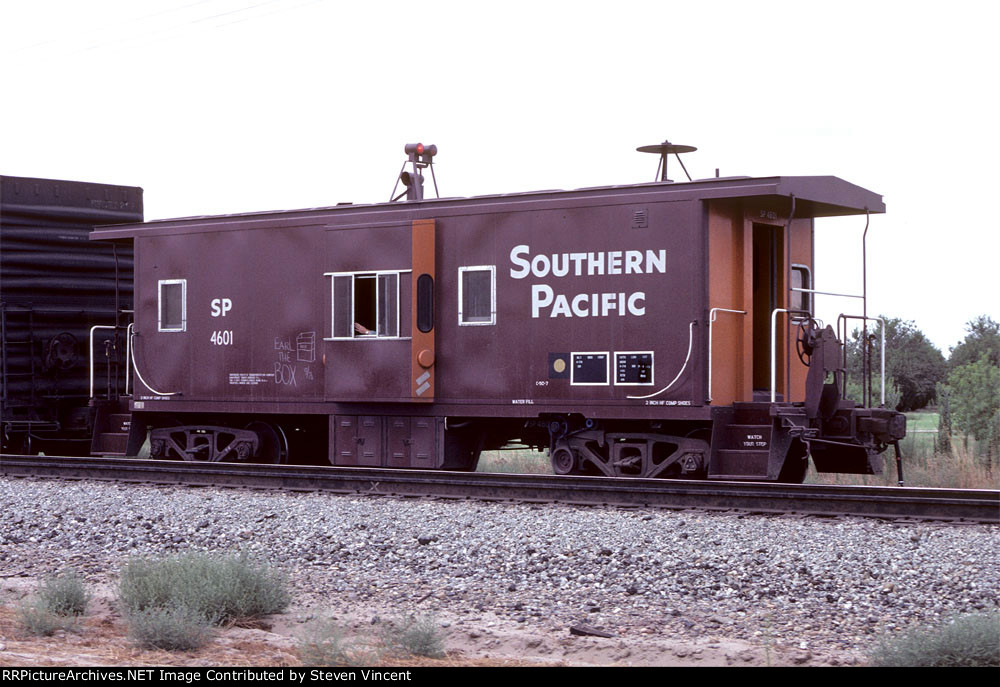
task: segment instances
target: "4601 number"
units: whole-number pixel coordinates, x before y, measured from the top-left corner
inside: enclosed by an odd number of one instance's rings
[[[212,332],[211,343],[220,346],[229,346],[233,344],[233,334],[232,330],[217,330]]]

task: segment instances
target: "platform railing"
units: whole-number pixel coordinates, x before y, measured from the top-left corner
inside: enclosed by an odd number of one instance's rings
[[[89,341],[89,398],[95,398],[94,390],[95,384],[95,369],[96,359],[94,343],[95,334],[97,330],[113,330],[126,329],[122,327],[111,325],[96,325],[90,328]],[[131,366],[130,361],[130,341],[126,335],[126,354],[125,377],[125,389],[124,394],[128,397],[130,386],[130,370]]]
[[[838,316],[837,333],[838,339],[845,342],[843,364],[846,376],[847,358],[846,339],[847,334],[846,327],[846,323],[847,319],[875,320],[880,323],[881,344],[880,347],[880,357],[881,371],[880,376],[881,396],[880,405],[884,407],[885,403],[885,335],[886,325],[883,318],[860,315],[847,315],[842,313]],[[869,405],[864,397],[862,398],[863,405]],[[841,339],[841,328],[843,322],[843,336]],[[867,377],[862,381],[867,385]],[[846,392],[846,377],[845,378],[845,394]],[[868,342],[862,342],[866,347]]]

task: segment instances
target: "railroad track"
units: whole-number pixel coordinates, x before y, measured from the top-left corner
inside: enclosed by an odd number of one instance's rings
[[[476,499],[682,509],[737,510],[749,512],[863,516],[885,518],[1000,523],[1000,491],[901,487],[846,486],[668,480],[542,475],[524,475],[312,466],[212,463],[120,458],[78,458],[0,455],[0,474],[9,476],[107,480],[172,485],[235,487],[297,491],[326,491],[349,494]]]

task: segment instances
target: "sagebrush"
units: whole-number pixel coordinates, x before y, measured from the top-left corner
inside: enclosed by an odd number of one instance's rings
[[[912,630],[897,638],[883,640],[870,657],[872,666],[886,667],[1000,667],[1000,611],[958,617],[939,628]]]
[[[74,569],[64,573],[45,579],[38,592],[38,597],[41,604],[51,612],[60,616],[80,616],[84,614],[90,597],[82,578]]]
[[[203,647],[212,637],[212,618],[207,618],[194,610],[180,605],[170,607],[151,607],[129,613],[129,633],[134,642],[141,647],[174,651],[186,651]]]
[[[393,652],[433,658],[445,657],[444,640],[439,623],[432,617],[411,617],[396,620],[383,630],[383,641],[388,649]]]
[[[50,636],[59,630],[68,630],[76,627],[78,617],[85,613],[90,596],[80,575],[74,569],[45,579],[40,586],[35,596],[21,603],[17,608],[18,620],[22,628],[30,634],[40,636]]]
[[[221,556],[198,553],[192,553],[159,560],[131,559],[123,569],[119,585],[119,598],[127,615],[156,608],[186,608],[217,624],[229,624],[242,622],[283,611],[291,600],[284,576],[262,564],[255,563],[244,556]]]
[[[36,598],[22,603],[17,607],[18,621],[22,629],[31,635],[40,636],[50,636],[59,630],[70,630],[76,626],[77,618],[73,616],[69,617],[56,614],[49,610],[42,602]]]

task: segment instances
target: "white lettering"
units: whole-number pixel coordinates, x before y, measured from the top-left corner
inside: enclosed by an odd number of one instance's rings
[[[538,318],[540,309],[549,306],[553,301],[553,297],[554,293],[551,287],[544,285],[533,285],[531,298],[532,306],[532,318]]]
[[[602,300],[602,305],[601,316],[607,316],[610,310],[615,310],[615,300],[618,294],[612,293],[606,293],[601,294]]]
[[[642,274],[642,269],[641,265],[642,261],[642,254],[640,251],[632,250],[626,251],[625,257],[626,261],[625,274]]]
[[[608,253],[608,275],[614,275],[621,274],[621,267],[622,251],[613,251]]]
[[[569,255],[564,253],[562,254],[556,254],[552,256],[552,272],[553,276],[560,277],[567,275],[569,268]],[[560,266],[559,258],[562,258],[562,265]]]
[[[550,267],[550,263],[548,257],[542,254],[543,255],[538,255],[533,258],[531,264],[531,268],[533,275],[540,278],[544,277],[549,273]]]
[[[644,292],[637,292],[630,295],[628,301],[628,310],[630,314],[638,316],[643,316],[645,313],[644,301],[645,303],[645,296]],[[636,301],[643,301],[643,307],[636,306]]]
[[[666,249],[648,249],[644,252],[639,250],[580,252],[530,255],[530,245],[520,244],[511,249],[510,260],[513,265],[510,272],[511,277],[517,279],[525,278],[530,274],[541,279],[551,274],[557,277],[562,277],[571,274],[575,276],[594,276],[628,274],[643,274],[666,273]],[[223,313],[232,307],[232,302],[228,299],[217,299],[212,302],[213,306],[213,313],[221,309]]]
[[[520,270],[511,269],[510,274],[511,278],[520,279],[526,277],[530,271],[530,263],[526,260],[519,257],[522,254],[526,254],[530,252],[529,246],[523,244],[514,247],[511,251],[510,256],[511,262],[519,266]]]
[[[231,310],[233,305],[231,299],[227,298],[219,298],[211,300],[211,317],[225,317],[230,309]]]
[[[652,250],[646,250],[646,267],[645,271],[648,275],[654,272],[665,273],[666,271],[666,251],[661,249],[661,250],[655,252]]]
[[[560,316],[571,317],[571,315],[569,303],[565,295],[560,294],[555,297],[555,300],[550,317],[555,317]]]
[[[595,274],[600,275],[604,274],[604,252],[599,252],[595,253],[587,253],[587,273],[590,277]]]
[[[541,254],[532,255],[529,244],[519,244],[511,249],[509,256],[511,262],[510,277],[522,280],[530,275],[538,279],[549,277],[622,275],[667,273],[667,249],[626,250]],[[548,284],[532,284],[531,289],[531,318],[547,317],[606,317],[617,313],[618,317],[646,315],[646,295],[644,291],[628,292],[620,291],[567,294],[557,293]],[[223,315],[223,298],[212,302]]]
[[[605,317],[616,313],[620,316],[630,315],[637,316],[645,316],[645,292],[637,292],[629,294],[623,292],[606,292],[577,294],[571,297],[564,294],[557,294],[547,284],[532,285],[531,305],[533,318],[542,317],[546,308],[551,308],[547,317]]]

